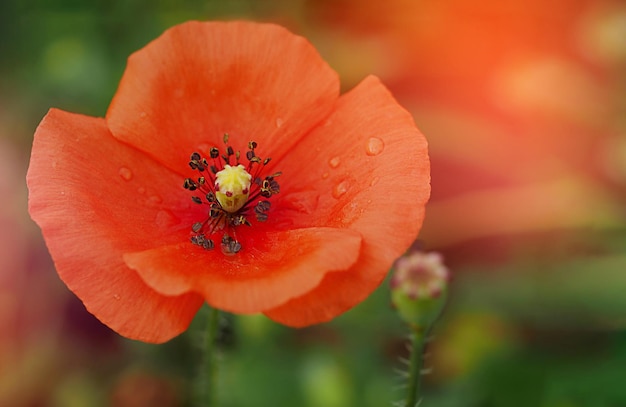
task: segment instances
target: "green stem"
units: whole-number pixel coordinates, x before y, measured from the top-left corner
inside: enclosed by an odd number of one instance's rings
[[[219,330],[220,311],[215,308],[210,308],[205,335],[204,360],[203,359],[204,375],[200,375],[203,381],[200,385],[201,398],[205,401],[201,405],[204,407],[215,407],[217,398],[216,396],[217,384],[217,354],[219,350],[218,342]]]
[[[411,342],[412,340],[410,363],[410,368],[408,380],[408,391],[406,401],[404,405],[406,407],[415,407],[420,400],[420,385],[423,362],[423,356],[427,333],[425,329],[417,326],[411,326]]]

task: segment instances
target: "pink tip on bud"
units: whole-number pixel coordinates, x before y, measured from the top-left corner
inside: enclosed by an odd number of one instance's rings
[[[414,299],[418,299],[435,298],[439,296],[447,285],[449,278],[449,272],[443,263],[442,257],[439,253],[433,252],[428,253],[416,251],[399,258],[394,264],[394,272],[391,282],[391,287],[401,289],[410,297]]]

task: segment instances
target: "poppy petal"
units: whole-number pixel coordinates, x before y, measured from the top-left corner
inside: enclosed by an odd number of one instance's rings
[[[180,187],[180,179],[138,151],[123,144],[111,136],[103,119],[73,114],[52,109],[42,121],[35,134],[27,181],[30,195],[29,210],[32,217],[40,226],[60,277],[81,300],[92,314],[123,336],[148,342],[163,342],[184,331],[203,302],[198,294],[166,296],[156,292],[145,284],[136,273],[124,264],[122,256],[125,249],[141,250],[152,246],[159,238],[163,244],[171,241],[169,235],[159,232],[159,215],[161,206],[170,207],[176,203],[165,194],[155,199],[154,191],[170,188],[170,180]]]
[[[281,187],[286,191],[298,191],[277,197],[276,215],[288,219],[294,227],[326,226],[347,228],[359,232],[363,238],[361,256],[355,265],[345,272],[327,274],[321,284],[308,293],[266,313],[271,318],[286,325],[301,326],[327,321],[352,307],[364,299],[381,283],[394,260],[402,254],[415,239],[423,222],[425,206],[430,194],[429,163],[426,140],[416,128],[411,115],[399,105],[376,77],[368,77],[354,89],[340,98],[333,113],[324,124],[314,130],[277,164],[282,170]],[[319,155],[322,146],[324,155]]]
[[[124,258],[128,266],[136,270],[149,285],[163,294],[176,295],[188,291],[200,292],[210,305],[228,311],[242,313],[260,312],[274,307],[309,291],[319,284],[326,273],[333,271],[344,270],[353,265],[359,256],[361,238],[358,232],[345,229],[325,228],[309,228],[267,233],[263,238],[263,243],[244,249],[235,256],[225,256],[217,250],[209,252],[192,246],[187,242],[136,253],[125,254]],[[182,271],[181,264],[185,267]]]
[[[223,145],[223,134],[228,133],[234,149],[244,150],[251,139],[258,142],[260,154],[276,159],[284,154],[304,134],[328,115],[338,95],[339,85],[337,74],[326,64],[308,41],[276,25],[245,22],[189,22],[174,27],[129,58],[127,67],[107,114],[107,123],[115,137],[139,148],[175,171],[185,168],[190,154],[195,150],[207,156],[210,147]]]

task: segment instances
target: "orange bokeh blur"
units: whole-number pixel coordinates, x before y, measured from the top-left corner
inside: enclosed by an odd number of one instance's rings
[[[616,2],[598,1],[490,1],[451,0],[424,2],[397,0],[386,2],[343,0],[340,13],[335,13],[337,2],[329,2],[315,16],[343,33],[349,32],[356,42],[370,41],[379,58],[369,60],[400,101],[413,113],[418,125],[428,138],[432,163],[433,192],[421,238],[431,247],[448,247],[487,238],[596,227],[607,228],[624,220],[615,203],[626,182],[623,160],[626,145],[624,124],[619,116],[626,100],[617,85],[624,80],[623,68],[626,64],[624,25],[626,7]]]

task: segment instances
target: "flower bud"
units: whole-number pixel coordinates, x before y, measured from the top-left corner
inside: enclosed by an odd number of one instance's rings
[[[442,257],[438,252],[427,253],[419,251],[412,251],[396,260],[393,267],[394,271],[391,280],[391,291],[392,301],[400,316],[408,323],[423,329],[427,329],[433,324],[440,314],[446,301],[449,272],[442,262]]]

